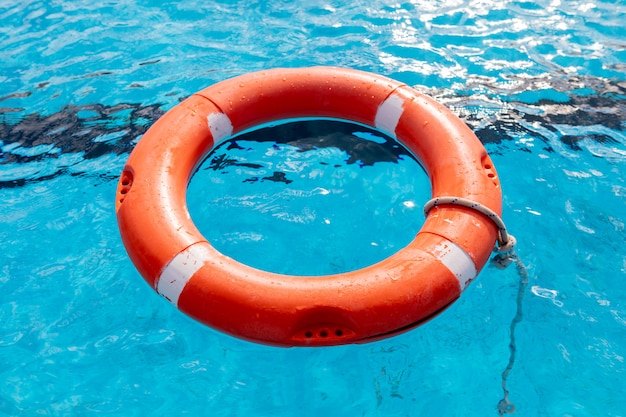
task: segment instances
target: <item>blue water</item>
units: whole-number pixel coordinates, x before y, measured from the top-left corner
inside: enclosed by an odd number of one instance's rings
[[[187,201],[190,213],[203,235],[220,251],[246,264],[263,270],[296,275],[320,275],[340,273],[364,267],[389,257],[411,242],[423,223],[422,206],[430,197],[430,181],[418,161],[404,147],[389,137],[357,125],[336,121],[318,121],[292,122],[241,135],[223,144],[210,153],[189,184]]]
[[[517,416],[626,416],[626,5],[623,2],[537,1],[384,2],[3,2],[0,5],[0,415],[497,416],[514,409]],[[149,125],[181,99],[206,86],[233,76],[270,67],[342,65],[399,79],[447,105],[477,132],[496,164],[504,192],[504,220],[518,241],[516,252],[523,267],[502,269],[488,265],[461,298],[440,316],[409,333],[367,345],[317,349],[273,349],[228,337],[195,323],[149,289],[127,258],[116,227],[114,203],[116,180],[132,148]],[[310,222],[279,222],[257,235],[273,239],[272,267],[307,268],[310,252],[291,254],[291,248],[317,243],[319,248],[341,239],[328,239],[326,226],[347,240],[357,231],[338,226],[353,211],[374,233],[356,238],[367,247],[351,251],[348,242],[334,251],[314,254],[333,270],[371,262],[402,245],[410,231],[422,222],[421,207],[428,193],[418,164],[407,156],[393,162],[333,146],[301,152],[298,143],[231,142],[248,151],[233,148],[226,153],[241,163],[250,160],[263,167],[239,171],[238,166],[210,169],[210,159],[192,182],[198,215],[220,196],[204,182],[220,183],[232,196],[251,196],[253,210],[216,219],[233,251],[250,244],[255,219],[312,219]],[[343,190],[329,194],[301,193],[287,207],[283,196],[314,189],[310,173],[318,172],[323,190]],[[296,177],[281,161],[306,168],[307,178]],[[271,233],[276,224],[285,226],[291,243]],[[333,197],[331,209],[318,203],[323,195]],[[295,232],[287,226],[305,225],[307,234]],[[510,409],[498,408],[506,394]],[[228,210],[243,209],[233,198]]]

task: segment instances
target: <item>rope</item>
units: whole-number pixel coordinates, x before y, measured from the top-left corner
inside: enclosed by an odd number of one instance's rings
[[[498,244],[494,251],[501,253],[510,252],[516,244],[516,240],[513,235],[508,234],[506,227],[501,217],[495,212],[487,207],[468,199],[457,197],[443,196],[431,199],[424,205],[424,213],[426,217],[431,209],[440,205],[456,205],[472,209],[486,216],[495,224],[498,229]]]
[[[509,391],[507,387],[507,381],[515,363],[517,349],[515,336],[515,332],[517,325],[523,318],[523,299],[529,280],[529,273],[525,265],[514,251],[507,253],[498,253],[492,260],[493,264],[499,268],[506,268],[511,262],[515,263],[516,269],[520,278],[517,295],[516,306],[516,313],[510,324],[509,349],[509,360],[501,376],[501,385],[503,392],[503,397],[498,403],[497,408],[499,416],[502,417],[506,414],[512,414],[516,412],[515,406],[509,399]]]

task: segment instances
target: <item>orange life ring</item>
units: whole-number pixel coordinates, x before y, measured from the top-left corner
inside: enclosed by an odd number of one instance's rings
[[[133,150],[121,175],[117,189],[116,210],[121,237],[131,259],[140,273],[155,290],[188,315],[209,326],[237,337],[266,344],[288,346],[318,346],[366,342],[383,338],[408,330],[431,318],[451,304],[477,275],[488,259],[498,235],[498,229],[488,217],[470,208],[452,205],[441,205],[430,211],[420,231],[409,245],[383,261],[356,271],[334,275],[311,277],[284,275],[258,270],[240,263],[214,249],[196,228],[186,207],[186,191],[190,178],[207,153],[218,143],[242,131],[270,122],[304,117],[341,119],[367,125],[396,138],[421,161],[431,180],[433,197],[456,196],[474,201],[501,215],[502,205],[499,181],[492,162],[483,146],[468,127],[445,107],[405,85],[391,79],[355,70],[326,67],[277,69],[243,75],[218,83],[195,94],[170,110],[151,127]]]

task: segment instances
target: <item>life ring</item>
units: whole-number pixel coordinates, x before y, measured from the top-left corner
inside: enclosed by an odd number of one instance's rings
[[[501,216],[502,204],[500,184],[495,168],[482,144],[465,124],[441,104],[405,85],[391,79],[355,70],[329,67],[277,69],[247,74],[220,82],[193,95],[170,110],[147,131],[132,152],[122,172],[117,189],[116,210],[121,237],[131,260],[150,286],[189,316],[211,327],[243,339],[278,346],[321,346],[374,341],[408,330],[428,320],[451,304],[477,275],[488,259],[498,236],[498,228],[487,216],[469,207],[444,204],[429,212],[421,229],[410,244],[385,260],[359,270],[341,274],[311,277],[283,275],[254,269],[218,252],[200,233],[190,217],[186,204],[186,190],[192,174],[213,147],[233,135],[266,123],[297,118],[330,118],[355,122],[375,128],[397,139],[419,159],[431,179],[433,197],[454,196],[476,202]]]

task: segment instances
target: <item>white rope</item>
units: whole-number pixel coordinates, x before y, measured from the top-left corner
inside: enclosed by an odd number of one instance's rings
[[[440,205],[457,205],[475,210],[489,218],[494,223],[498,229],[498,244],[494,250],[494,251],[502,253],[508,252],[512,250],[516,243],[516,240],[513,235],[508,234],[506,227],[501,217],[495,212],[489,208],[471,200],[463,198],[446,196],[432,198],[424,205],[424,213],[426,217],[431,209]]]

